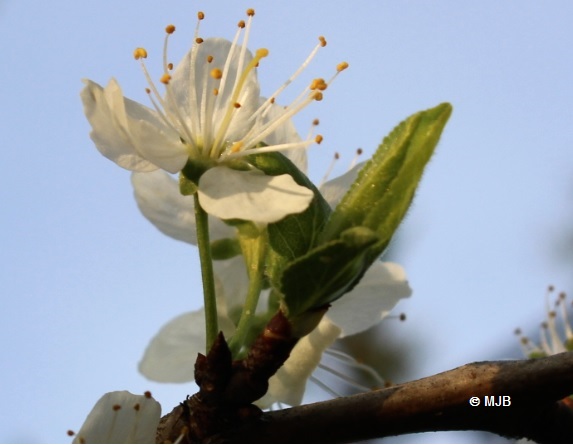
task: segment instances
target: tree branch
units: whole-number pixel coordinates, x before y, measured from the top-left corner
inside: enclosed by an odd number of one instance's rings
[[[566,397],[573,393],[573,351],[541,359],[473,363],[427,378],[371,392],[283,410],[264,413],[257,419],[246,422],[239,427],[222,432],[211,439],[217,442],[289,443],[351,442],[410,433],[444,430],[483,430],[511,437],[526,437],[538,442],[573,443],[573,412]],[[491,396],[502,406],[486,406],[486,396]],[[480,405],[473,408],[469,403],[470,397],[479,397]],[[503,400],[511,402],[510,406],[503,406]],[[511,399],[499,399],[507,395]]]

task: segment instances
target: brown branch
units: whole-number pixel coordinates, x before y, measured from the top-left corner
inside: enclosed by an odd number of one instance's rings
[[[349,442],[419,432],[445,430],[484,430],[511,437],[525,437],[540,442],[573,443],[573,413],[565,397],[573,393],[573,351],[541,359],[473,363],[434,376],[376,391],[288,409],[265,413],[257,419],[243,423],[241,427],[222,432],[211,439],[216,442],[292,443]],[[485,406],[485,396],[494,396],[495,402],[504,402],[497,397],[509,396],[510,406]],[[470,397],[479,397],[480,405],[472,408],[469,403]]]

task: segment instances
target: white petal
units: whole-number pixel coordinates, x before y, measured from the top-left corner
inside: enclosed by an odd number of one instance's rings
[[[361,162],[344,174],[332,180],[326,182],[320,189],[321,193],[330,206],[333,209],[337,206],[355,180],[359,172],[366,162]]]
[[[285,403],[292,406],[299,405],[302,400],[308,379],[319,363],[323,353],[338,337],[341,330],[324,317],[319,324],[311,333],[299,340],[288,359],[275,375],[269,380],[269,389],[264,397],[255,403],[261,408],[265,408],[276,402]]]
[[[219,131],[230,106],[233,110],[233,118],[226,132],[225,141],[236,141],[241,139],[254,124],[249,119],[258,107],[259,93],[259,86],[255,69],[249,72],[241,88],[239,97],[231,103],[233,91],[237,88],[235,84],[246,67],[253,57],[249,51],[238,45],[234,47],[231,54],[232,45],[230,41],[220,38],[208,38],[198,45],[196,59],[192,58],[192,48],[176,67],[170,84],[174,93],[175,100],[188,128],[192,128],[191,122],[200,120],[203,127],[199,130],[203,136],[209,133],[206,126],[211,125],[210,134]],[[223,71],[227,62],[228,69],[221,81],[216,80],[209,74],[213,68],[218,68]],[[213,61],[208,65],[206,61],[208,56],[213,56]],[[238,102],[242,106],[233,109],[234,102]],[[219,90],[218,96],[212,93],[215,88]],[[197,119],[196,114],[201,112],[201,119]]]
[[[133,173],[131,179],[134,190],[135,199],[142,214],[158,229],[166,235],[178,240],[196,245],[196,230],[193,201],[193,196],[183,196],[180,192],[178,182],[166,172],[158,170],[150,173]],[[235,238],[235,230],[216,218],[209,218],[210,237],[212,241],[223,238]]]
[[[155,443],[156,430],[160,420],[161,412],[161,405],[151,397],[133,395],[126,390],[107,393],[99,399],[74,439],[73,443]]]
[[[123,97],[120,87],[113,78],[104,90],[100,85],[89,80],[84,80],[85,86],[81,93],[81,97],[84,107],[84,112],[92,127],[90,135],[98,150],[106,157],[126,169],[136,171],[151,171],[158,168],[141,156],[137,151],[130,134],[125,115]]]
[[[290,143],[300,142],[301,139],[291,119],[288,119],[280,125],[269,135],[264,139],[264,143],[269,146]],[[306,150],[303,148],[283,150],[282,153],[290,159],[303,173],[307,173],[307,159]],[[273,104],[262,121],[263,125],[269,122],[280,118],[285,112],[284,108],[277,104]],[[260,102],[261,106],[266,100],[261,97]]]
[[[187,313],[177,317],[162,327],[158,334],[152,339],[145,352],[143,358],[139,364],[139,371],[148,379],[161,382],[176,383],[194,381],[194,366],[198,353],[205,353],[205,326],[204,309]],[[225,317],[219,317],[219,327],[228,339],[234,330],[234,325]]]
[[[230,310],[240,308],[244,305],[248,289],[249,283],[244,257],[241,255],[225,260],[214,261],[213,264],[215,278],[218,308],[218,314],[228,314]]]
[[[313,193],[310,189],[297,185],[290,175],[268,176],[258,171],[239,171],[220,166],[212,168],[202,175],[199,181],[199,199],[202,206],[208,213],[222,219],[239,219],[253,221],[257,223],[270,223],[278,221],[290,214],[300,213],[307,208],[313,197]]]
[[[409,286],[404,269],[400,265],[393,263],[376,261],[366,272],[359,284],[350,292],[334,302],[325,316],[342,329],[342,336],[352,335],[368,329],[376,324],[389,313],[401,298],[409,297],[412,292]]]

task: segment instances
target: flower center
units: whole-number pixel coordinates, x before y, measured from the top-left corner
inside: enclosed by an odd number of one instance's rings
[[[181,65],[173,71],[173,64],[168,62],[167,49],[169,36],[175,32],[175,26],[167,25],[163,51],[163,73],[160,80],[166,91],[162,96],[154,83],[143,61],[148,56],[145,48],[137,48],[134,52],[135,59],[140,61],[149,86],[146,90],[156,111],[165,124],[178,135],[188,152],[190,158],[209,158],[219,162],[251,154],[297,148],[306,148],[313,143],[320,143],[322,136],[310,133],[304,141],[297,137],[286,138],[277,142],[272,136],[285,125],[290,125],[290,119],[312,102],[322,100],[324,91],[339,73],[349,66],[344,62],[338,65],[335,73],[329,81],[319,78],[313,80],[289,106],[280,109],[274,102],[289,84],[304,71],[321,47],[327,45],[324,37],[319,37],[319,42],[308,57],[296,71],[275,93],[265,100],[260,97],[256,75],[256,69],[262,59],[268,56],[269,51],[264,48],[257,50],[253,56],[247,49],[252,19],[255,13],[253,9],[247,9],[247,22],[241,20],[232,43],[217,38],[205,40],[199,37],[199,24],[205,17],[204,13],[199,13],[193,46]]]

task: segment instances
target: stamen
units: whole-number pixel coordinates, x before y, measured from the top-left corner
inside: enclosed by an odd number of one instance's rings
[[[363,151],[360,147],[356,151],[355,155],[350,164],[348,168],[348,170],[352,169],[357,163],[359,157],[362,155]]]
[[[328,179],[337,161],[339,160],[340,156],[338,152],[334,152],[334,156],[321,181],[320,182],[318,187],[321,188]]]
[[[200,11],[197,14],[198,20],[200,21],[204,19],[205,17],[205,16],[204,12]]]
[[[175,32],[176,28],[174,25],[170,24],[165,28],[165,32],[168,34],[173,34],[171,33]]]
[[[321,144],[323,140],[323,136],[321,135],[317,135],[316,134],[315,141],[317,144]]]
[[[135,59],[135,60],[139,60],[143,58],[147,58],[148,55],[146,50],[144,48],[140,47],[134,50],[133,55]]]
[[[252,8],[248,8],[246,12],[247,15],[251,17],[255,15],[255,10]]]
[[[217,68],[213,68],[210,73],[210,76],[215,79],[220,80],[222,77],[222,72],[221,70]],[[210,56],[211,58],[212,61],[212,56]]]
[[[160,79],[160,82],[166,85],[169,84],[170,81],[172,77],[169,74],[165,73],[165,75],[164,73]]]

